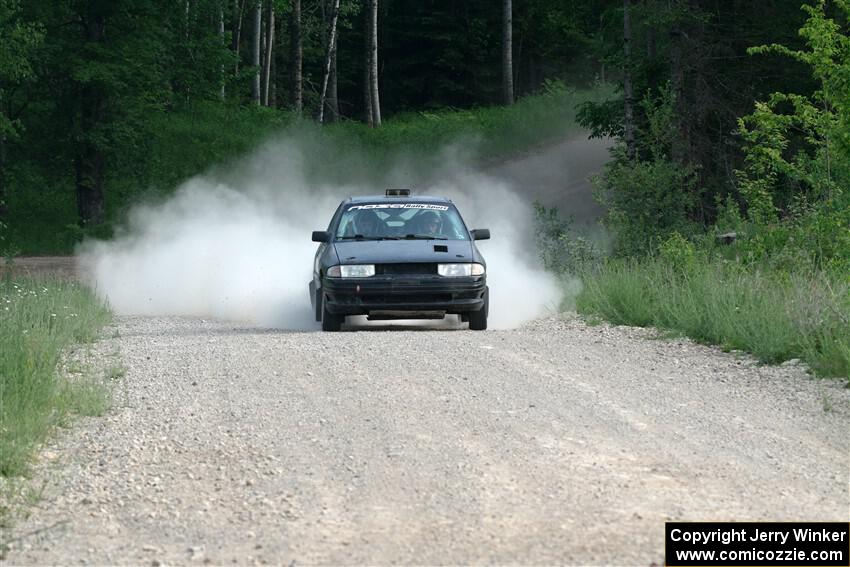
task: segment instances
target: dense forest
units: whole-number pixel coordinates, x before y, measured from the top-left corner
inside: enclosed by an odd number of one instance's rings
[[[746,148],[766,135],[766,112],[789,122],[783,152],[804,151],[812,158],[817,146],[789,113],[796,101],[809,100],[815,109],[838,110],[847,89],[839,71],[813,70],[805,57],[793,55],[808,42],[798,31],[816,14],[824,24],[810,31],[809,43],[830,43],[829,50],[812,57],[846,65],[846,1],[836,1],[801,10],[799,0],[709,2],[705,0],[505,0],[501,2],[380,0],[57,0],[36,3],[0,0],[0,218],[15,220],[54,188],[74,192],[79,224],[84,227],[104,223],[115,172],[131,173],[137,188],[151,184],[169,163],[154,163],[167,146],[181,143],[166,130],[222,127],[219,138],[231,136],[234,121],[260,133],[291,120],[293,114],[325,123],[356,120],[375,127],[401,113],[445,109],[472,109],[510,103],[557,81],[578,88],[613,81],[620,96],[582,106],[579,118],[596,134],[617,136],[624,144],[626,167],[609,172],[607,197],[613,214],[629,215],[651,198],[663,222],[650,221],[634,228],[651,231],[688,220],[706,225],[714,221],[727,196],[746,207],[743,189],[763,165],[747,162]],[[797,196],[812,196],[810,182],[776,171],[776,206],[786,212]],[[617,188],[636,175],[666,175],[670,195],[623,195]],[[840,82],[824,90],[824,80]],[[651,172],[638,166],[652,162]]]

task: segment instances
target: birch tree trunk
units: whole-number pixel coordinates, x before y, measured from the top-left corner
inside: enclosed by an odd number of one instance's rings
[[[624,71],[623,78],[624,100],[624,139],[626,146],[627,155],[630,159],[634,158],[636,154],[634,128],[633,105],[633,93],[631,59],[631,32],[630,9],[630,0],[624,0],[623,29]]]
[[[219,7],[219,27],[218,31],[221,44],[223,47],[225,44],[225,26],[224,15],[225,5],[224,7],[225,0],[220,0]],[[219,68],[220,80],[220,91],[219,95],[221,100],[224,100],[226,96],[225,85],[226,81],[225,76],[225,69],[223,64]]]
[[[371,52],[372,48],[371,31],[371,0],[363,0],[363,35],[364,39],[363,48],[363,59],[362,78],[364,110],[364,122],[373,127],[373,117],[371,93]]]
[[[338,40],[334,38],[334,44],[332,47],[332,57],[328,81],[327,96],[326,95],[325,121],[326,123],[339,121],[339,113],[337,83],[337,46]],[[327,41],[330,37],[329,30],[334,11],[333,10],[333,4],[334,0],[321,0],[322,15],[325,32],[324,36]],[[328,45],[324,45],[326,50]]]
[[[263,80],[262,91],[262,104],[269,107],[270,80],[271,76],[271,65],[273,54],[275,27],[275,16],[274,7],[271,0],[268,3],[266,38],[266,44],[264,54],[264,67],[262,75]]]
[[[290,22],[292,73],[291,81],[292,87],[292,102],[294,110],[300,114],[303,108],[303,93],[302,70],[303,55],[301,25],[301,0],[293,0],[292,5],[292,12]]]
[[[379,0],[371,0],[370,21],[370,37],[371,41],[370,56],[370,92],[372,116],[372,124],[375,128],[381,125],[381,113],[379,93],[378,60],[378,4]]]
[[[273,55],[271,59],[270,74],[270,78],[269,95],[268,106],[276,108],[278,99],[277,96],[277,58]]]
[[[184,35],[187,42],[190,38],[190,0],[185,0],[184,5],[184,12],[185,10],[184,19]]]
[[[334,54],[336,44],[337,24],[340,0],[333,0],[333,10],[331,16],[331,21],[325,59],[321,94],[320,99],[318,122],[324,123],[324,109],[325,107],[332,61]]]
[[[261,23],[259,71],[260,79],[259,104],[263,105],[263,87],[265,83],[265,64],[267,28],[267,18],[263,12]],[[267,7],[267,2],[263,8]]]
[[[261,46],[262,24],[262,0],[256,0],[254,15],[254,21],[252,55],[252,64],[255,68],[252,85],[252,100],[254,104],[259,105],[261,101],[261,86],[260,82],[261,62]]]
[[[232,35],[232,50],[236,55],[236,59],[234,71],[234,75],[238,75],[240,58],[239,59],[242,24],[246,0],[234,0],[233,26]]]
[[[339,119],[339,107],[337,81],[337,46],[334,44],[329,80],[327,100],[327,109],[328,111],[327,122],[337,122]]]
[[[502,44],[503,42],[502,57],[503,91],[503,103],[507,105],[513,104],[514,100],[513,72],[512,65],[512,0],[503,0],[503,17]]]

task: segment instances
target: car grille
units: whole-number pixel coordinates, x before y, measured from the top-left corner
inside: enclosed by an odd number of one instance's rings
[[[375,264],[376,275],[430,275],[437,274],[437,265],[434,263],[389,263],[385,264]]]
[[[361,296],[363,303],[388,304],[416,304],[439,303],[447,303],[452,301],[452,294],[412,294],[408,295],[392,294],[385,295],[373,294]]]

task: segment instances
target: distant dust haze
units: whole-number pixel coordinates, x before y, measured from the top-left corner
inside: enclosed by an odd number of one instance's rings
[[[386,187],[413,187],[414,194],[446,196],[454,200],[470,228],[490,228],[493,239],[477,243],[487,261],[491,303],[489,324],[491,328],[511,328],[556,310],[563,294],[555,278],[543,270],[533,245],[533,196],[519,194],[509,173],[500,172],[498,177],[470,167],[464,144],[451,147],[428,160],[427,174],[421,172],[424,161],[416,156],[398,156],[392,167],[376,168],[351,149],[334,148],[317,138],[292,133],[269,143],[228,170],[218,169],[186,181],[167,201],[134,207],[127,223],[110,242],[88,241],[79,248],[78,259],[98,293],[121,315],[180,315],[210,317],[274,328],[310,330],[318,328],[311,311],[308,288],[316,246],[310,239],[311,231],[325,229],[339,201],[350,195],[382,195]],[[338,160],[351,166],[346,182],[323,180],[321,160]]]

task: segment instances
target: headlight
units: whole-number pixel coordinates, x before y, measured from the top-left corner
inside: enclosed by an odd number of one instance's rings
[[[438,264],[438,274],[441,276],[451,277],[476,276],[484,275],[485,269],[482,264],[472,263],[462,263],[458,264]]]
[[[370,277],[375,275],[375,265],[342,265],[340,266],[333,266],[328,269],[326,275],[329,277],[356,278],[363,278]]]

